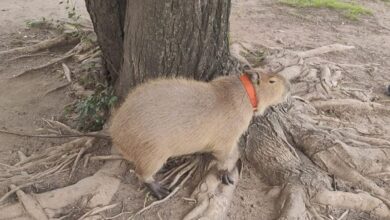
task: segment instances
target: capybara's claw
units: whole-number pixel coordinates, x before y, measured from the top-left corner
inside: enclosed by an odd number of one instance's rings
[[[230,177],[230,173],[226,170],[224,171],[222,171],[221,174],[221,179],[222,183],[226,185],[233,184],[234,184],[234,180]]]

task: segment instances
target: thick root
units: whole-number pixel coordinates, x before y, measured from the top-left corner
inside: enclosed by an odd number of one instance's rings
[[[382,111],[390,112],[390,108],[387,107],[381,104],[372,102],[363,102],[353,99],[329,99],[331,100],[321,101],[317,101],[310,103],[316,108],[321,110],[325,110],[331,108],[337,108],[350,109],[364,111],[371,111],[375,110]]]
[[[303,58],[313,57],[316,56],[331,52],[347,50],[353,49],[355,48],[354,46],[350,46],[339,44],[333,44],[325,46],[302,52],[296,52],[296,54]]]
[[[107,162],[104,167],[92,176],[81,180],[75,184],[59,189],[39,194],[34,195],[36,201],[39,205],[44,210],[46,215],[50,218],[56,218],[64,214],[64,208],[70,205],[76,204],[80,199],[87,198],[85,205],[86,207],[93,208],[100,206],[107,206],[120,185],[120,180],[117,176],[122,176],[126,170],[126,166],[120,161],[116,161],[114,162]],[[11,204],[0,207],[0,220],[10,219],[27,218],[32,217],[25,213],[22,205],[18,203],[16,204]]]
[[[366,193],[360,192],[362,193],[355,193],[336,191],[323,190],[318,193],[317,194],[314,199],[315,202],[325,205],[328,205],[340,208],[358,210],[370,213],[376,216],[380,217],[384,219],[390,219],[390,210],[387,205],[380,200]]]
[[[232,172],[231,177],[235,180],[234,184],[226,185],[222,184],[220,179],[219,179],[214,171],[210,171],[202,182],[198,186],[193,193],[193,197],[195,197],[197,201],[197,205],[182,219],[186,220],[197,219],[208,220],[212,220],[225,219],[226,217],[227,211],[230,206],[234,193],[236,187],[239,179],[239,172],[237,166]]]
[[[51,147],[46,149],[42,152],[38,154],[34,154],[30,156],[25,158],[16,164],[5,169],[5,175],[0,177],[0,186],[4,187],[13,184],[25,184],[32,183],[36,181],[40,180],[45,177],[61,172],[73,162],[77,157],[81,149],[87,149],[92,147],[94,142],[94,138],[80,138],[73,141],[59,146]]]
[[[304,187],[301,185],[295,185],[287,183],[281,193],[281,195],[279,199],[280,209],[281,215],[280,213],[279,220],[293,220],[310,219],[307,212],[306,207],[306,195]]]

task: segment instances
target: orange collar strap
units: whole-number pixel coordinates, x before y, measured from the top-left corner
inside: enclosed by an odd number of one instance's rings
[[[246,91],[249,98],[249,99],[254,111],[257,111],[258,102],[257,100],[256,91],[250,79],[249,78],[248,74],[244,73],[244,74],[240,76],[240,79]]]

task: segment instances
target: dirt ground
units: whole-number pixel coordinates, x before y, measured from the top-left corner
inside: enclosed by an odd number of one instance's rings
[[[390,84],[390,4],[379,0],[357,1],[373,11],[373,15],[362,16],[356,21],[350,20],[338,12],[327,9],[303,9],[287,7],[271,0],[233,0],[231,19],[231,42],[246,42],[273,47],[280,47],[300,51],[335,43],[356,46],[355,50],[339,53],[332,53],[322,56],[328,60],[340,63],[353,64],[377,64],[374,72],[350,71],[343,82],[356,89],[372,90],[372,98],[389,106],[389,97],[385,95],[385,86]],[[13,61],[5,59],[0,61],[0,128],[33,133],[42,125],[42,118],[50,118],[61,119],[65,106],[73,101],[66,88],[47,94],[50,90],[66,83],[60,66],[37,72],[15,79],[8,78],[28,68],[45,63],[48,59],[59,56],[73,46],[68,47],[56,48],[38,56]],[[15,47],[29,45],[56,36],[54,31],[26,28],[25,20],[45,18],[66,19],[66,13],[63,5],[59,5],[57,1],[33,0],[0,0],[0,51]],[[230,219],[276,219],[278,211],[274,206],[276,195],[270,186],[263,183],[248,167],[244,167],[243,173],[228,215]],[[12,136],[0,134],[0,164],[14,164],[17,160],[17,150],[28,155],[67,140],[40,139]],[[113,202],[120,202],[121,206],[106,212],[106,216],[114,216],[122,211],[133,212],[143,207],[145,197],[134,174],[128,171]],[[192,206],[191,202],[184,200],[192,190],[192,186],[188,186],[168,202],[147,212],[139,219],[172,219],[172,213],[186,213]],[[85,168],[78,169],[75,178],[69,179],[67,173],[60,173],[32,186],[27,191],[38,193],[70,184],[94,172],[102,163],[96,162]],[[361,129],[375,129],[376,124],[386,125],[382,135],[390,136],[390,120],[378,116],[366,123]],[[351,212],[345,219],[371,219],[368,214]],[[88,17],[83,1],[78,1],[77,10],[84,18]],[[115,219],[127,219],[128,215],[125,214]],[[100,150],[92,153],[102,154],[108,151]],[[4,194],[6,189],[0,189],[0,195]],[[73,211],[77,214],[77,207],[73,207]],[[344,210],[336,210],[340,215]],[[75,216],[67,219],[77,219]]]

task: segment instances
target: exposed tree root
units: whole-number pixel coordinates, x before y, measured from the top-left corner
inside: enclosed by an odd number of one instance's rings
[[[67,87],[68,86],[72,84],[70,83],[66,83],[64,84],[59,86],[55,88],[51,89],[44,94],[47,95],[48,95],[55,92]]]
[[[107,205],[102,207],[97,207],[89,211],[79,218],[78,220],[84,220],[97,218],[98,216],[97,214],[104,211],[115,208],[117,205],[118,207],[118,203],[116,204]]]
[[[331,100],[322,101],[318,101],[312,102],[312,105],[318,109],[322,109],[337,108],[335,107],[364,111],[369,111],[374,110],[390,112],[390,108],[382,105],[382,104],[371,102],[363,102],[353,99],[329,99]]]
[[[225,219],[229,207],[233,197],[234,190],[237,185],[239,177],[239,172],[237,166],[232,172],[231,177],[235,180],[233,184],[229,185],[225,185],[221,183],[220,179],[216,176],[216,170],[211,170],[194,191],[192,196],[196,198],[197,203],[195,207],[183,218],[184,220],[201,219],[207,220],[208,219],[212,220]]]
[[[385,219],[390,219],[390,210],[388,206],[379,199],[375,198],[368,194],[363,192],[359,193],[355,193],[336,191],[322,190],[315,196],[314,201],[321,204],[333,206],[341,208],[348,209],[360,210]]]
[[[353,49],[355,48],[354,46],[350,46],[339,44],[333,44],[325,46],[324,46],[310,50],[301,52],[296,52],[299,57],[305,58],[312,57],[324,54],[326,53],[340,51]]]
[[[94,139],[92,138],[80,138],[68,143],[58,146],[48,148],[37,154],[34,154],[19,162],[11,167],[4,169],[4,176],[0,176],[0,186],[4,187],[13,184],[27,184],[41,179],[49,175],[60,172],[72,163],[72,161],[76,159],[79,151],[83,148],[87,149],[88,148],[92,147]]]
[[[113,162],[107,162],[104,167],[92,176],[86,178],[72,185],[59,189],[39,194],[35,194],[34,196],[37,202],[43,209],[49,218],[57,218],[64,214],[65,208],[69,205],[73,205],[82,198],[86,198],[83,205],[86,207],[93,208],[100,206],[106,206],[111,201],[112,197],[119,187],[120,181],[117,177],[123,175],[126,170],[126,166],[120,161]],[[21,204],[17,203],[15,204],[11,204],[0,207],[0,219],[11,219],[24,218],[29,219],[32,217],[25,213]]]
[[[99,55],[100,51],[93,42],[88,41],[84,41],[78,42],[81,40],[77,38],[76,39],[68,36],[70,34],[63,34],[54,39],[35,44],[29,47],[21,48],[16,48],[10,51],[5,51],[4,54],[27,51],[28,52],[33,52],[67,43],[73,43],[79,42],[78,44],[62,56],[63,57],[55,58],[51,60],[45,64],[31,68],[12,76],[11,78],[16,78],[24,75],[29,73],[45,69],[53,66],[64,61],[69,59],[74,58],[78,61],[82,61],[91,57],[95,57]],[[67,66],[63,64],[64,73],[68,81],[71,82],[70,70]],[[69,41],[66,39],[72,39]],[[1,57],[1,51],[0,54]]]
[[[90,157],[90,159],[91,161],[96,160],[125,160],[122,156],[118,155],[109,155],[107,156],[94,156]]]
[[[102,134],[98,132],[83,133],[77,134],[79,133],[73,134],[54,135],[49,135],[31,134],[13,131],[11,131],[0,129],[0,133],[6,134],[19,136],[23,137],[42,138],[61,138],[88,137],[93,137],[105,139],[110,139],[110,137],[108,135]]]
[[[281,192],[281,210],[280,219],[318,219],[322,218],[313,207],[312,200],[306,199],[316,195],[316,191],[323,192],[330,188],[330,180],[324,171],[334,175],[346,184],[367,191],[368,201],[375,200],[374,204],[381,204],[387,208],[371,214],[381,217],[388,216],[387,204],[390,208],[388,192],[364,175],[365,170],[374,170],[385,175],[386,164],[380,164],[381,162],[388,163],[387,154],[376,153],[377,157],[377,164],[364,158],[365,152],[372,150],[387,150],[390,146],[386,139],[359,136],[341,129],[348,124],[339,119],[323,116],[321,112],[332,108],[338,108],[342,110],[352,110],[352,114],[361,112],[373,114],[375,112],[389,112],[389,108],[379,103],[363,102],[347,97],[353,93],[343,93],[338,82],[343,74],[343,70],[333,63],[322,60],[318,62],[311,57],[334,51],[353,49],[353,47],[335,44],[303,52],[293,52],[287,51],[279,52],[266,58],[265,65],[273,66],[284,65],[284,69],[281,73],[287,78],[298,83],[293,91],[295,97],[304,97],[297,99],[292,99],[292,104],[287,115],[283,108],[276,108],[263,118],[255,120],[244,140],[246,159],[273,185],[286,185],[295,188],[290,194],[288,188]],[[350,206],[346,208],[364,211],[371,211],[371,208],[359,208],[365,204],[359,203],[356,207]],[[325,118],[329,119],[326,126],[320,126],[317,120]],[[334,202],[330,202],[326,204],[337,208],[342,206]],[[355,149],[346,142],[360,146]],[[300,152],[297,159],[294,147]],[[361,149],[366,151],[359,153]]]
[[[51,48],[63,45],[73,44],[78,42],[80,40],[77,38],[75,38],[68,34],[63,34],[54,38],[46,40],[30,46],[15,48],[5,51],[0,51],[0,56],[9,55],[19,53],[32,53]]]
[[[16,186],[12,185],[11,184],[11,189],[16,189],[16,192],[17,196],[19,201],[22,205],[27,214],[33,218],[33,219],[40,220],[47,220],[49,219],[45,213],[43,209],[37,201],[30,195],[25,194],[22,190],[16,188]]]
[[[280,204],[280,211],[279,220],[302,219],[309,219],[309,217],[306,208],[306,195],[304,187],[301,185],[295,185],[287,183],[286,185],[280,194],[279,202]]]
[[[40,52],[42,53],[34,54],[21,55],[7,60],[9,62],[15,61],[20,59],[31,58],[41,56],[46,56],[49,54],[46,52]]]
[[[365,111],[370,114],[389,111],[387,106],[377,103],[359,101],[338,82],[346,72],[336,64],[313,57],[329,52],[353,49],[352,46],[334,44],[302,52],[278,50],[265,59],[263,69],[274,70],[283,66],[282,74],[293,82],[293,98],[285,105],[270,109],[264,117],[256,118],[241,142],[244,157],[270,185],[281,187],[278,203],[279,211],[279,219],[285,220],[294,219],[324,219],[317,209],[317,205],[327,205],[337,208],[353,209],[359,211],[363,211],[384,219],[390,218],[390,198],[387,189],[370,178],[367,174],[379,178],[390,176],[388,163],[390,150],[390,142],[387,137],[371,137],[358,135],[350,131],[357,122],[346,122],[342,119],[325,115],[323,111],[332,108],[354,108],[354,117],[361,117],[357,113]],[[92,200],[86,200],[85,206],[91,208],[84,218],[98,218],[98,213],[113,206],[107,206],[121,181],[115,177],[124,173],[119,156],[114,155],[107,157],[96,156],[87,158],[107,160],[105,167],[94,175],[78,182],[74,185],[33,196],[48,218],[55,218],[64,214],[64,207],[88,196],[92,196]],[[198,203],[183,219],[225,219],[239,178],[239,169],[235,168],[232,174],[234,185],[222,185],[216,174],[216,170],[210,164],[207,174],[192,194]],[[53,166],[42,174],[37,173],[29,181],[72,165],[71,175],[85,151],[89,138],[83,138],[26,158],[21,155],[21,162],[11,166],[1,166],[6,172],[0,179],[15,178],[21,171],[25,171],[43,162],[49,163]],[[163,176],[162,182],[174,190],[165,200],[155,201],[137,212],[131,218],[138,216],[147,210],[168,200],[182,187],[199,166],[199,162],[195,159],[174,168]],[[26,217],[21,204],[12,204],[0,207],[0,213],[6,213],[5,217],[0,216],[0,220],[9,218]],[[255,48],[240,45],[233,48],[234,54],[245,65],[249,63],[242,53],[254,52]],[[65,133],[81,135],[65,125],[58,124]],[[331,175],[342,183],[344,192],[339,192]],[[65,151],[67,156],[54,163]],[[366,158],[366,154],[373,154],[371,161]],[[357,188],[366,192],[354,193]],[[52,126],[57,127],[56,122],[48,122]],[[348,211],[343,213],[341,218],[348,215]],[[7,187],[16,180],[7,182]],[[96,208],[100,205],[105,207]]]
[[[36,67],[31,68],[22,72],[12,76],[12,78],[16,78],[32,72],[45,69],[62,62],[68,59],[69,59],[75,55],[76,54],[71,53],[61,57],[53,59],[47,63]]]

